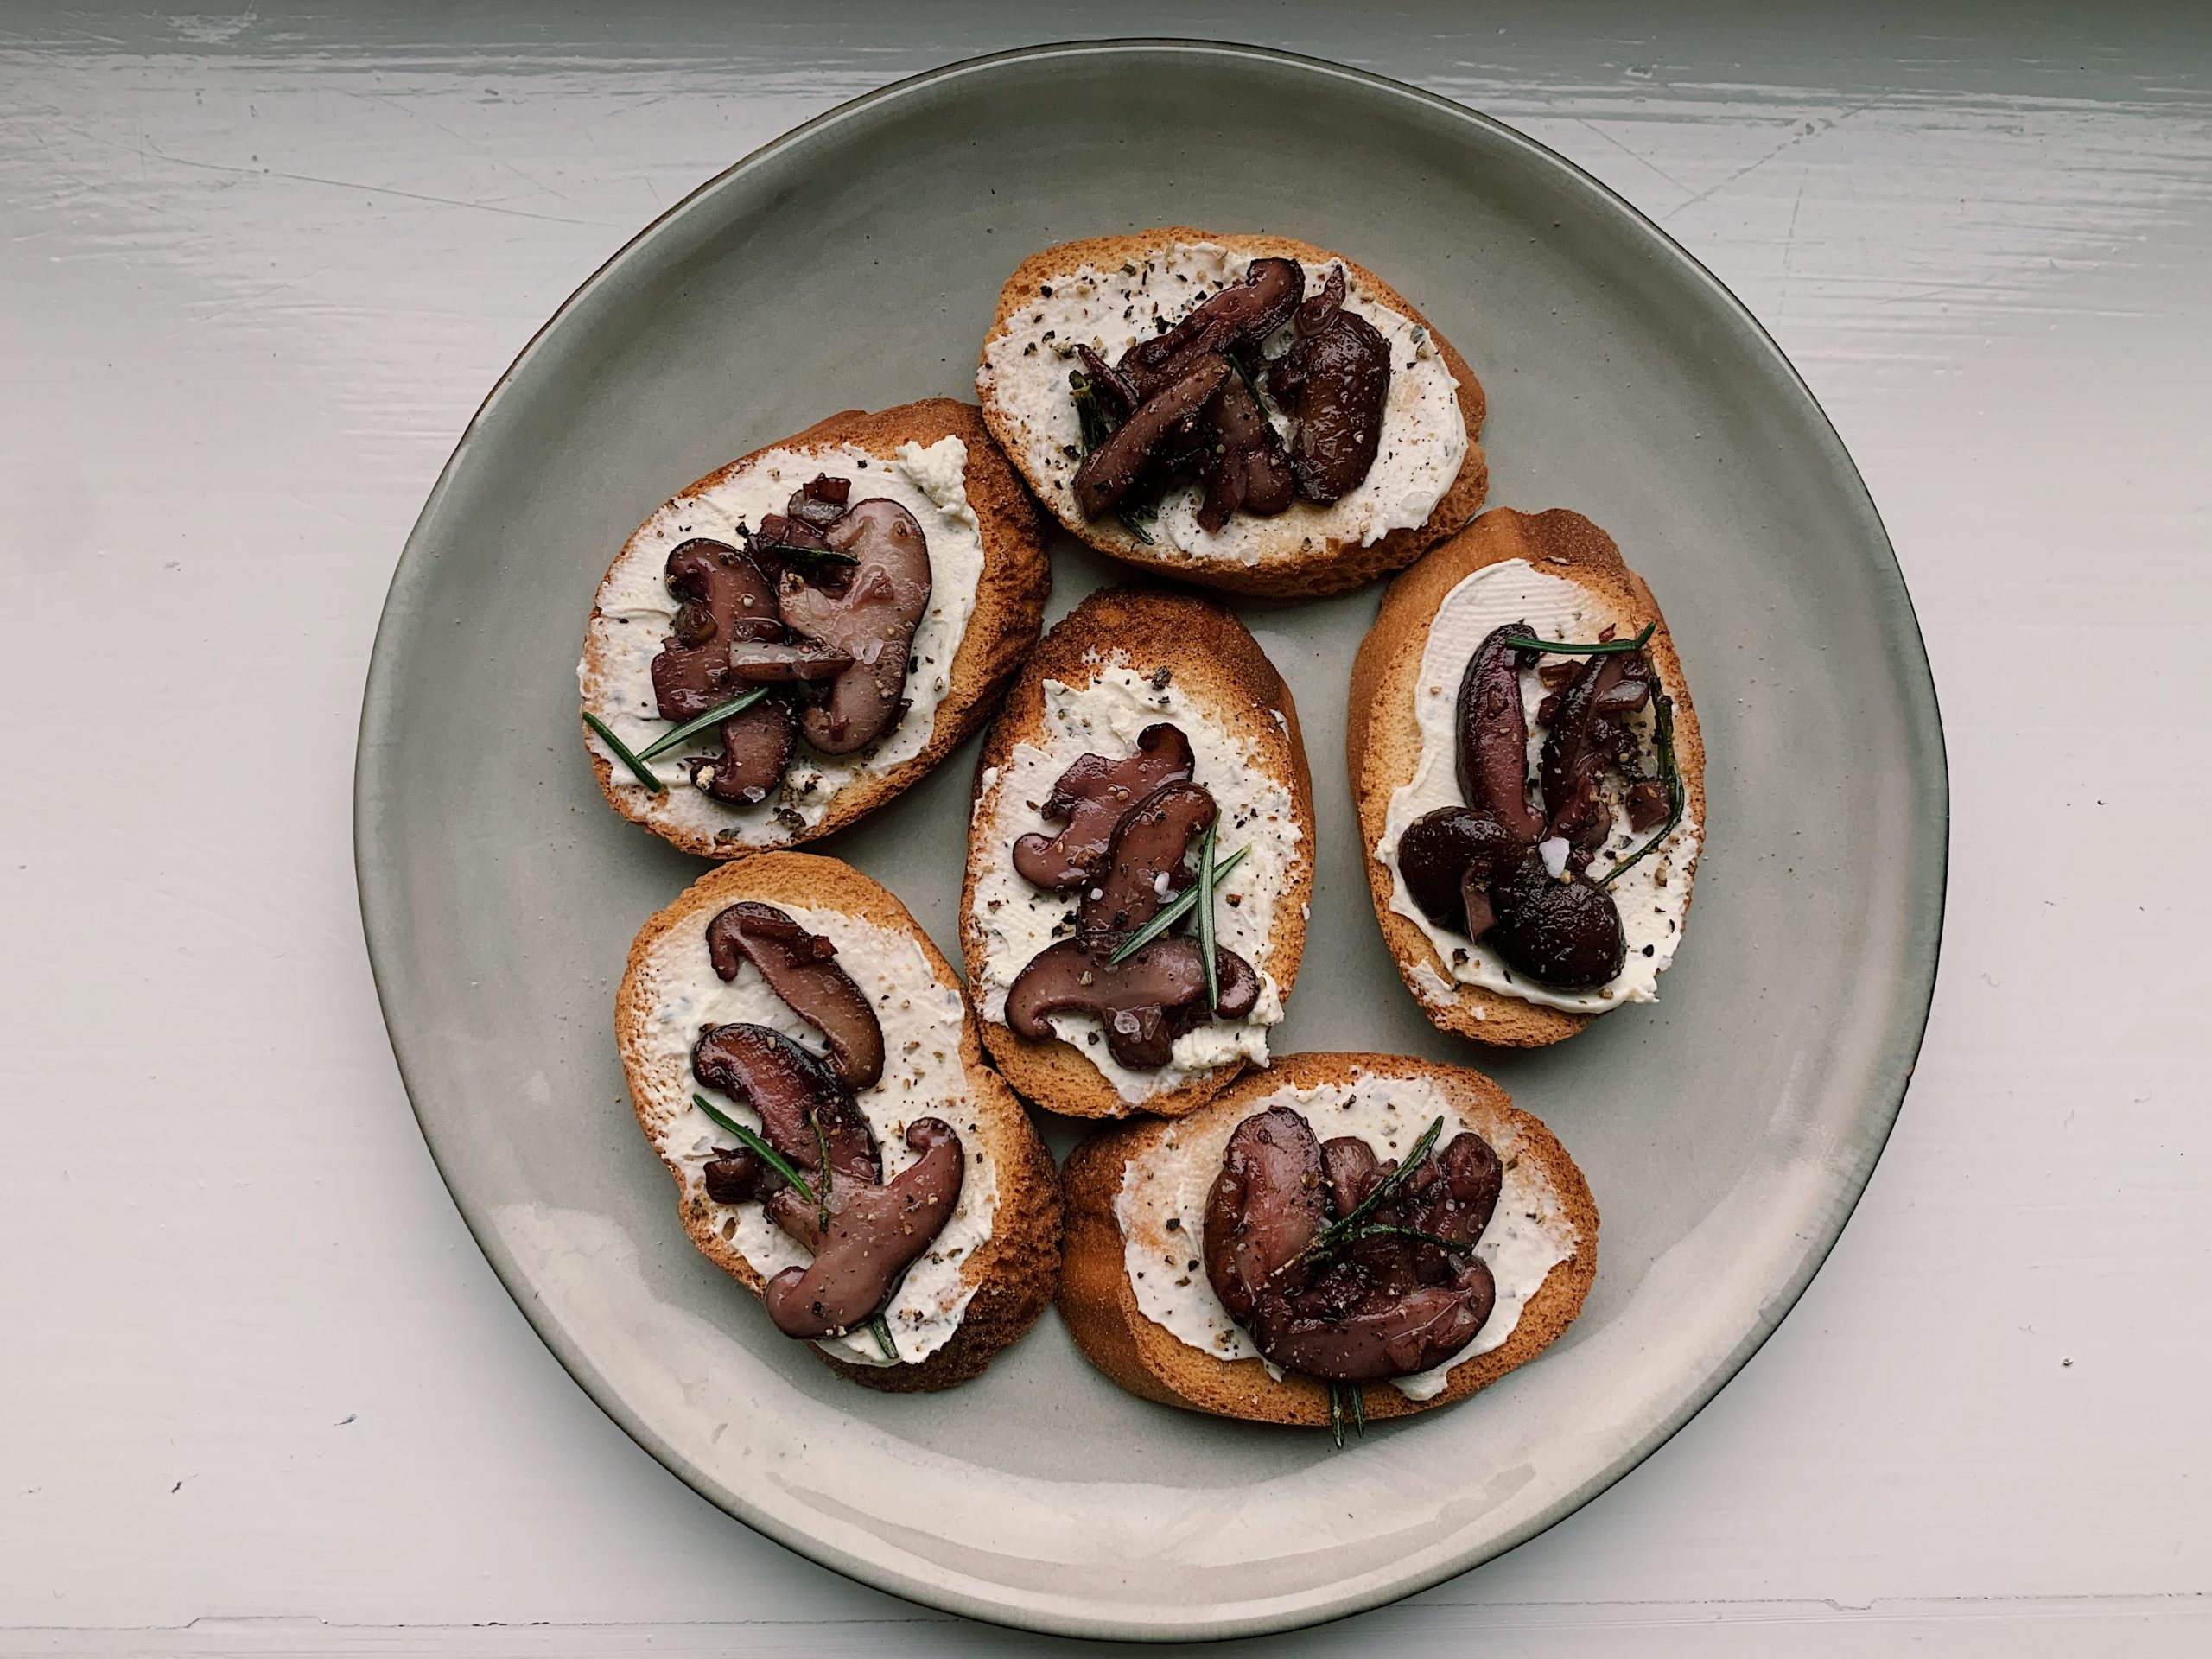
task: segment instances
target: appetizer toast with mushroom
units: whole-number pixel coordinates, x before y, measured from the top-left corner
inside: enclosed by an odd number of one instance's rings
[[[1287,238],[1170,227],[1065,243],[1030,257],[1005,283],[976,380],[989,428],[1039,499],[1071,532],[1100,551],[1168,576],[1237,591],[1302,597],[1329,594],[1401,568],[1472,517],[1485,495],[1488,472],[1479,442],[1485,395],[1465,359],[1408,302],[1374,274],[1335,253]]]
[[[1681,937],[1706,823],[1703,745],[1680,662],[1655,598],[1602,530],[1569,510],[1527,514],[1500,507],[1435,549],[1394,581],[1357,656],[1351,682],[1347,755],[1376,914],[1401,974],[1432,1023],[1446,1031],[1501,1046],[1534,1046],[1561,1040],[1623,1003],[1649,1001]]]
[[[616,1033],[636,1116],[676,1183],[683,1224],[701,1252],[761,1297],[776,1330],[811,1345],[836,1371],[870,1387],[895,1392],[944,1389],[976,1375],[1036,1320],[1057,1284],[1062,1211],[1056,1168],[1018,1100],[984,1061],[974,1018],[953,970],[893,894],[845,864],[817,855],[782,852],[748,856],[711,870],[646,924],[633,943],[617,1001]]]
[[[1195,597],[1130,588],[1096,592],[1051,630],[1015,681],[983,747],[976,787],[961,921],[962,945],[987,1045],[998,1068],[1027,1100],[1057,1113],[1085,1117],[1192,1112],[1267,1053],[1267,1031],[1280,1020],[1302,955],[1314,859],[1311,781],[1291,693],[1250,634],[1223,607]]]
[[[691,854],[721,858],[809,841],[848,824],[915,782],[983,721],[994,696],[1036,639],[1051,582],[1034,509],[973,405],[935,398],[868,414],[850,410],[718,469],[665,503],[631,537],[606,574],[590,617],[579,673],[587,748],[602,790],[616,810]]]
[[[1284,1057],[1185,1118],[1102,1127],[1077,1148],[1064,1170],[1068,1215],[1058,1307],[1083,1353],[1116,1382],[1147,1399],[1220,1415],[1288,1425],[1352,1427],[1460,1400],[1541,1353],[1576,1318],[1595,1272],[1599,1216],[1584,1179],[1558,1141],[1487,1078],[1471,1071],[1387,1054],[1308,1053]]]

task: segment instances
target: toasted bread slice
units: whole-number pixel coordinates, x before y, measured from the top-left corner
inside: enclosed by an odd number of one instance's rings
[[[1463,357],[1411,303],[1371,271],[1329,251],[1284,237],[1167,227],[1060,244],[1027,258],[1005,283],[976,376],[986,421],[1033,490],[1070,532],[1102,552],[1164,575],[1237,592],[1307,597],[1338,591],[1401,568],[1469,520],[1483,502],[1489,476],[1479,438],[1486,409],[1484,391]],[[1333,264],[1345,267],[1350,306],[1379,327],[1392,343],[1392,381],[1381,451],[1364,483],[1327,508],[1301,499],[1276,518],[1236,514],[1219,533],[1205,534],[1173,494],[1144,539],[1119,517],[1084,518],[1071,491],[1083,442],[1068,384],[1074,346],[1089,345],[1109,360],[1242,274],[1249,260],[1272,256],[1301,261],[1313,293]]]
[[[709,474],[664,504],[629,539],[604,578],[589,620],[579,675],[584,709],[608,723],[635,752],[671,728],[658,718],[649,672],[677,608],[663,580],[668,553],[694,536],[734,543],[734,519],[745,516],[753,528],[801,484],[823,470],[852,480],[855,500],[887,493],[913,512],[930,538],[934,581],[930,608],[913,639],[906,714],[880,742],[853,756],[821,757],[800,742],[779,790],[755,807],[727,804],[691,786],[677,753],[652,763],[667,787],[657,795],[645,788],[587,725],[582,733],[599,784],[616,810],[692,854],[719,859],[811,841],[847,825],[908,788],[982,723],[995,694],[1037,639],[1051,581],[1036,512],[973,405],[937,397],[871,413],[848,410]],[[917,476],[899,458],[906,444],[932,452],[948,439],[965,446],[959,486],[975,521],[972,539],[954,498],[934,472]],[[711,746],[704,740],[685,751],[697,755]]]
[[[1413,1383],[1419,1398],[1389,1381],[1359,1387],[1366,1419],[1399,1416],[1460,1400],[1541,1354],[1577,1317],[1595,1273],[1599,1216],[1584,1178],[1554,1136],[1480,1073],[1406,1057],[1357,1053],[1305,1053],[1281,1058],[1268,1071],[1245,1076],[1195,1115],[1171,1122],[1135,1122],[1096,1129],[1069,1158],[1064,1171],[1067,1224],[1058,1308],[1083,1353],[1122,1387],[1147,1399],[1214,1414],[1286,1425],[1325,1426],[1332,1421],[1329,1384],[1302,1374],[1274,1376],[1213,1294],[1202,1262],[1204,1208],[1230,1132],[1249,1116],[1280,1103],[1301,1110],[1319,1138],[1359,1133],[1386,1158],[1404,1155],[1432,1121],[1445,1118],[1440,1147],[1464,1128],[1482,1135],[1506,1165],[1505,1187],[1478,1248],[1496,1275],[1498,1299],[1491,1317],[1462,1356]]]
[[[1347,754],[1372,901],[1391,955],[1427,1018],[1441,1029],[1489,1044],[1517,1047],[1548,1045],[1571,1036],[1620,1001],[1649,1000],[1656,972],[1670,957],[1685,919],[1705,828],[1704,752],[1698,721],[1670,634],[1649,587],[1626,566],[1611,538],[1580,514],[1560,509],[1532,514],[1497,507],[1394,580],[1357,655],[1351,679]],[[1417,710],[1423,698],[1454,701],[1471,647],[1423,671],[1433,626],[1447,599],[1472,573],[1516,561],[1580,589],[1579,627],[1594,634],[1609,624],[1621,638],[1656,624],[1646,651],[1673,705],[1675,755],[1688,802],[1681,823],[1660,849],[1624,877],[1618,893],[1632,950],[1615,1001],[1578,1007],[1539,987],[1465,982],[1470,968],[1446,957],[1465,943],[1426,928],[1398,893],[1392,850],[1392,797],[1421,773],[1424,741]],[[1451,754],[1436,756],[1433,805],[1457,800]]]
[[[961,919],[962,946],[988,1048],[1000,1070],[1026,1099],[1054,1112],[1081,1117],[1119,1116],[1135,1110],[1173,1116],[1194,1110],[1265,1052],[1265,1029],[1279,1019],[1300,963],[1313,875],[1314,836],[1310,774],[1291,692],[1249,632],[1224,607],[1194,596],[1123,587],[1095,592],[1051,630],[1011,687],[983,747],[978,771]],[[1027,1040],[1002,1023],[1006,994],[1015,975],[1057,935],[1052,925],[1073,912],[1077,896],[1039,893],[1013,869],[1011,845],[1020,834],[1048,828],[1037,810],[1057,776],[1084,753],[1127,753],[1141,728],[1158,721],[1181,725],[1197,753],[1194,780],[1212,791],[1219,810],[1218,853],[1224,859],[1249,845],[1250,855],[1223,881],[1216,912],[1219,944],[1246,957],[1268,986],[1249,1022],[1214,1021],[1179,1042],[1179,1062],[1155,1073],[1130,1072],[1112,1063],[1094,1016],[1059,1015],[1057,1028],[1079,1040]]]
[[[714,976],[703,936],[708,921],[732,903],[753,899],[778,906],[837,946],[836,960],[878,1010],[887,1058],[881,1081],[855,1096],[874,1133],[888,1177],[912,1160],[900,1138],[908,1122],[931,1115],[953,1124],[969,1155],[961,1198],[931,1252],[910,1268],[887,1313],[903,1362],[882,1364],[866,1334],[810,1345],[840,1373],[874,1389],[901,1392],[945,1389],[976,1375],[1032,1325],[1055,1290],[1062,1206],[1055,1166],[1018,1100],[984,1061],[975,1019],[952,969],[894,895],[851,867],[825,856],[782,852],[754,855],[714,868],[648,921],[633,943],[616,1003],[616,1033],[638,1121],[677,1183],[680,1219],[698,1249],[757,1295],[771,1273],[807,1255],[768,1224],[759,1204],[722,1205],[707,1197],[702,1168],[712,1149],[735,1142],[690,1103],[696,1091],[741,1123],[758,1124],[750,1107],[702,1085],[690,1068],[690,1049],[702,1026],[743,1020],[775,1027],[819,1052],[821,1038],[779,1001],[749,963],[727,986]],[[763,1341],[785,1341],[763,1317],[757,1326]]]

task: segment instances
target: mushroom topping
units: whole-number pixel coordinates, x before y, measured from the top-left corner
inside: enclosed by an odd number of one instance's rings
[[[1359,1382],[1411,1375],[1442,1364],[1474,1338],[1495,1306],[1495,1282],[1474,1248],[1495,1210],[1503,1174],[1496,1154],[1478,1135],[1463,1131],[1436,1157],[1424,1156],[1401,1176],[1396,1162],[1380,1163],[1366,1143],[1346,1136],[1318,1145],[1302,1115],[1278,1106],[1245,1120],[1232,1135],[1207,1204],[1203,1242],[1209,1282],[1264,1356],[1281,1368],[1334,1381]]]
[[[1086,517],[1096,518],[1111,510],[1128,494],[1144,474],[1173,428],[1202,411],[1232,372],[1228,359],[1215,353],[1200,357],[1152,395],[1083,460],[1071,483],[1078,506]]]
[[[753,559],[736,548],[707,539],[691,539],[672,550],[665,566],[665,586],[680,602],[670,637],[650,666],[660,718],[677,721],[693,719],[730,700],[745,688],[734,683],[730,669],[731,647],[741,642],[782,639],[784,634],[772,589]]]
[[[855,561],[841,588],[812,586],[789,570],[781,578],[779,598],[783,619],[796,632],[854,659],[829,685],[826,702],[808,704],[800,714],[801,728],[810,744],[827,755],[850,753],[879,739],[896,723],[906,707],[903,694],[912,639],[931,600],[931,569],[924,531],[906,509],[883,497],[858,502],[830,524],[823,537],[831,549]]]
[[[721,910],[707,925],[705,937],[712,967],[723,982],[734,981],[744,960],[754,963],[776,996],[828,1040],[830,1068],[848,1089],[857,1091],[875,1084],[883,1071],[884,1048],[880,1023],[865,995],[836,961],[836,945],[826,938],[809,931],[784,911],[757,901],[742,901]]]
[[[693,784],[711,798],[734,805],[753,805],[765,799],[780,781],[794,747],[796,730],[790,708],[780,697],[772,694],[720,724],[721,753],[685,760]]]
[[[820,474],[792,494],[786,504],[786,516],[820,527],[829,525],[846,512],[852,484],[849,480]]]
[[[716,1147],[713,1157],[702,1168],[706,1196],[715,1203],[728,1205],[749,1201],[760,1196],[760,1185],[767,1172],[766,1162],[749,1148]]]
[[[1612,895],[1575,870],[1554,878],[1534,848],[1517,863],[1492,880],[1490,892],[1497,918],[1484,936],[1484,942],[1510,968],[1531,979],[1566,990],[1594,989],[1618,976],[1626,961],[1625,938],[1618,907]]]
[[[1463,807],[1441,807],[1425,815],[1406,829],[1398,846],[1398,864],[1410,898],[1435,925],[1481,938],[1494,919],[1487,891],[1493,874],[1518,862],[1528,844],[1512,835],[1486,809]]]
[[[1065,891],[1079,886],[1103,868],[1115,826],[1135,803],[1163,784],[1190,778],[1194,759],[1185,734],[1170,723],[1156,723],[1140,732],[1134,752],[1116,760],[1086,753],[1059,776],[1039,810],[1046,822],[1065,824],[1057,834],[1030,833],[1014,843],[1013,858],[1017,872],[1033,886],[1047,891]]]
[[[1149,398],[1178,379],[1194,363],[1207,354],[1228,353],[1238,346],[1255,347],[1288,320],[1304,294],[1304,269],[1295,260],[1271,257],[1252,260],[1242,282],[1217,291],[1160,335],[1135,343],[1124,353],[1118,366],[1122,378],[1140,400]]]
[[[1280,436],[1241,373],[1227,378],[1205,410],[1210,449],[1204,468],[1207,488],[1197,519],[1208,532],[1218,532],[1238,507],[1260,517],[1275,516],[1287,510],[1297,494],[1298,482]]]
[[[1627,716],[1648,705],[1651,690],[1649,664],[1640,652],[1614,653],[1587,658],[1573,680],[1559,693],[1541,753],[1539,773],[1551,834],[1569,842],[1571,868],[1585,869],[1611,830],[1612,808],[1600,788],[1602,775],[1610,763],[1633,776],[1641,772],[1640,748]],[[1662,788],[1660,817],[1666,810]]]
[[[1297,422],[1288,458],[1300,494],[1321,505],[1335,503],[1365,479],[1378,452],[1391,372],[1389,346],[1382,334],[1363,318],[1344,308],[1344,268],[1333,266],[1321,292],[1299,305],[1294,325],[1297,337],[1287,352],[1269,365],[1268,386],[1278,404]]]
[[[1233,1319],[1247,1324],[1262,1290],[1304,1253],[1332,1217],[1322,1150],[1304,1116],[1288,1107],[1276,1106],[1246,1118],[1231,1132],[1220,1171],[1209,1193],[1203,1228],[1204,1256],[1208,1278]]]
[[[1208,1018],[1204,959],[1198,939],[1186,935],[1170,935],[1152,940],[1118,964],[1109,963],[1116,945],[1111,938],[1063,939],[1042,951],[1022,969],[1007,993],[1005,1016],[1007,1026],[1023,1038],[1041,1041],[1055,1035],[1047,1016],[1063,1012],[1099,1015],[1111,1056],[1119,1064],[1135,1069],[1156,1069],[1171,1063],[1174,1039]],[[1257,973],[1240,955],[1217,946],[1214,957],[1220,997],[1213,1011],[1224,1019],[1243,1019],[1256,1005],[1261,987]]]
[[[1124,940],[1155,917],[1164,904],[1193,879],[1184,865],[1189,845],[1216,819],[1217,806],[1210,792],[1185,779],[1164,783],[1122,813],[1113,830],[1103,865],[1084,890],[1078,912],[1078,934],[1043,950],[1023,968],[1007,991],[1006,1023],[1020,1035],[1039,1041],[1054,1035],[1047,1016],[1066,1011],[1100,1015],[1112,1058],[1127,1067],[1152,1069],[1169,1064],[1176,1038],[1205,1020],[1209,1014],[1205,957],[1199,942],[1185,935],[1153,939],[1118,963],[1112,959]],[[1259,976],[1240,955],[1217,947],[1214,972],[1220,996],[1212,1009],[1226,1018],[1242,1019],[1257,1004]]]
[[[736,1023],[707,1027],[693,1048],[692,1069],[702,1084],[750,1104],[761,1121],[761,1135],[786,1161],[810,1175],[821,1173],[825,1147],[830,1176],[836,1184],[871,1185],[880,1179],[880,1166],[869,1125],[827,1065],[781,1033],[760,1025]],[[789,1191],[771,1171],[757,1178],[759,1191]]]
[[[1094,886],[1085,889],[1079,912],[1082,932],[1123,937],[1148,923],[1166,902],[1196,879],[1184,864],[1190,842],[1216,820],[1217,808],[1209,791],[1193,782],[1180,780],[1163,784],[1128,810],[1115,826],[1105,864]]]
[[[817,1211],[802,1205],[782,1206],[792,1214],[785,1228],[815,1251],[810,1263],[785,1268],[768,1281],[763,1295],[770,1317],[782,1332],[804,1340],[840,1335],[866,1323],[883,1309],[899,1275],[928,1250],[957,1204],[965,1173],[962,1144],[956,1130],[938,1118],[922,1117],[907,1127],[904,1142],[920,1157],[887,1182],[837,1189],[824,1228]]]
[[[1517,650],[1505,643],[1509,637],[1529,637],[1526,622],[1517,622],[1493,630],[1477,648],[1462,678],[1456,709],[1458,767],[1462,793],[1471,805],[1487,810],[1510,834],[1531,844],[1546,835],[1546,820],[1528,802],[1528,727],[1522,691]]]

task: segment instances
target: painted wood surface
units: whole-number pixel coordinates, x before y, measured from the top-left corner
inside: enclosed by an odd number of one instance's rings
[[[2203,397],[2212,362],[2212,14],[2124,3],[2099,8],[1643,9],[811,6],[798,15],[629,5],[594,21],[499,7],[104,14],[17,3],[0,13],[0,602],[15,755],[0,785],[0,1654],[1010,1653],[1056,1646],[931,1615],[815,1568],[706,1507],[601,1418],[535,1341],[462,1230],[404,1105],[365,971],[347,846],[353,729],[378,603],[408,525],[475,403],[546,314],[642,223],[754,145],[849,96],[934,64],[1028,41],[1147,31],[1254,40],[1375,68],[1477,105],[1561,150],[1641,207],[1736,289],[1802,369],[1855,454],[1898,546],[1942,693],[1955,791],[1951,896],[1934,1022],[1900,1128],[1840,1247],[1779,1335],[1677,1440],[1593,1506],[1517,1553],[1396,1608],[1268,1644],[1271,1652],[1630,1654],[2202,1652],[2212,1644],[2212,1435],[2202,1402],[2212,1281],[2206,1033],[2197,943],[2212,922],[2190,833],[2209,813],[2202,689],[2212,661],[2212,487]]]

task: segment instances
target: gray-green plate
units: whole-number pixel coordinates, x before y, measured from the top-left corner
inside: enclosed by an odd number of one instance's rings
[[[637,1441],[718,1506],[810,1557],[918,1602],[1039,1630],[1128,1637],[1216,1636],[1287,1628],[1386,1602],[1510,1548],[1599,1493],[1679,1428],[1767,1337],[1829,1250],[1878,1156],[1912,1068],[1934,976],[1943,894],[1947,785],[1932,683],[1899,571],[1853,463],[1789,362],[1724,288],[1643,219],[1558,156],[1463,107],[1371,76],[1254,49],[1154,42],[1054,46],[952,67],[841,107],[746,159],[652,226],[571,297],[493,391],[431,494],[393,581],[368,683],[357,779],[357,862],[378,986],[407,1087],[440,1168],[492,1264],[563,1364]],[[1655,1007],[1625,1008],[1552,1052],[1494,1055],[1436,1034],[1399,984],[1370,915],[1341,761],[1346,671],[1379,594],[1237,607],[1294,686],[1313,752],[1321,856],[1307,956],[1277,1048],[1395,1050],[1482,1066],[1556,1129],[1586,1172],[1605,1217],[1599,1277],[1580,1321],[1547,1356],[1468,1403],[1379,1428],[1340,1454],[1323,1434],[1230,1423],[1140,1402],[1087,1368],[1051,1314],[977,1382],[944,1396],[885,1397],[847,1384],[771,1330],[755,1302],[693,1252],[626,1103],[609,1025],[613,995],[633,931],[702,868],[614,817],[599,798],[577,739],[575,663],[596,581],[626,533],[677,486],[834,410],[971,392],[973,364],[1003,277],[1029,251],[1068,238],[1168,223],[1283,232],[1346,251],[1402,289],[1459,346],[1489,390],[1493,504],[1577,507],[1611,531],[1663,601],[1710,748],[1709,834],[1691,932]],[[972,752],[827,848],[898,891],[943,945],[954,947]],[[1064,538],[1055,544],[1056,613],[1115,572]]]

